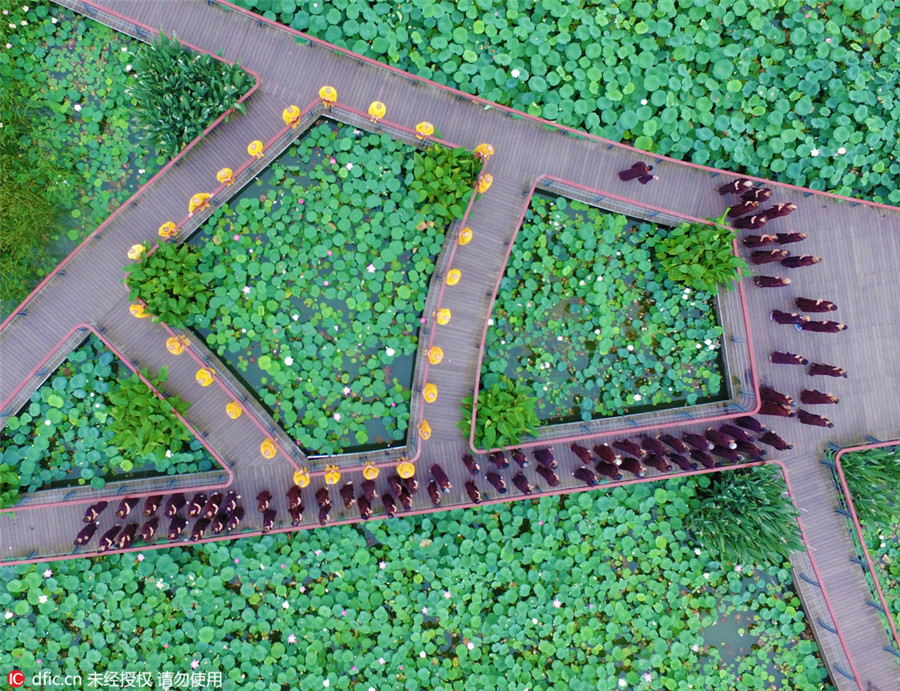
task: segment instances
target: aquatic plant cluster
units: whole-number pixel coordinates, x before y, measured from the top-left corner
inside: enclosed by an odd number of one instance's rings
[[[809,4],[794,0],[725,3],[703,0],[686,5],[676,0],[568,3],[561,0],[490,0],[454,2],[398,2],[390,12],[387,4],[368,0],[334,0],[318,3],[283,2],[273,6],[269,0],[241,0],[237,3],[290,26],[372,58],[496,102],[643,149],[728,170],[771,176],[788,183],[894,203],[900,202],[900,191],[893,182],[900,172],[895,153],[900,147],[900,4],[894,0]]]
[[[666,229],[649,223],[637,223],[620,214],[607,213],[582,203],[544,194],[534,196],[517,237],[492,312],[482,367],[482,388],[489,389],[502,374],[529,382],[539,402],[538,415],[542,420],[589,419],[622,414],[649,406],[664,406],[681,402],[691,405],[701,399],[719,395],[723,378],[718,361],[722,330],[717,321],[713,295],[674,284],[658,264],[654,249],[665,237]]]
[[[682,524],[694,507],[693,479],[618,489],[358,525],[320,529],[300,535],[211,543],[195,547],[12,567],[1,571],[0,610],[5,615],[0,647],[17,668],[65,674],[127,669],[221,673],[225,688],[268,689],[290,684],[303,689],[525,688],[618,689],[649,691],[708,688],[713,678],[722,688],[818,691],[828,679],[796,597],[789,591],[790,571],[781,567],[759,570],[745,565],[716,562],[689,542]],[[732,641],[719,630],[740,620]]]
[[[385,135],[368,134],[348,127],[319,124],[303,137],[259,184],[213,214],[202,232],[200,272],[211,276],[212,295],[205,315],[194,320],[210,346],[250,380],[261,384],[260,397],[301,447],[319,453],[331,453],[368,443],[389,444],[404,440],[409,414],[410,376],[394,372],[399,367],[411,367],[435,258],[441,250],[446,229],[421,212],[415,197],[406,192],[414,176],[413,149]]]
[[[31,396],[29,402],[0,429],[0,463],[7,463],[20,477],[20,492],[24,494],[53,486],[74,486],[88,484],[97,489],[104,487],[107,481],[125,479],[131,474],[178,474],[212,469],[215,463],[211,456],[169,411],[173,405],[184,406],[175,396],[164,404],[93,335],[79,345]]]
[[[0,79],[4,84],[4,97],[0,102],[0,178],[4,212],[0,217],[0,304],[6,313],[60,260],[66,250],[96,227],[161,166],[140,142],[139,129],[133,114],[134,99],[130,92],[136,83],[132,65],[139,43],[63,8],[41,1],[24,5],[9,3],[0,23],[0,44],[7,46],[0,54]]]

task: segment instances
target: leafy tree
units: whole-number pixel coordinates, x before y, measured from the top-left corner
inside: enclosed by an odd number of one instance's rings
[[[792,551],[804,549],[799,537],[796,518],[800,515],[785,492],[785,485],[777,469],[769,465],[697,476],[697,492],[685,521],[686,528],[700,546],[707,551],[713,559],[745,564],[778,566],[786,560]]]
[[[134,93],[137,103],[136,114],[159,153],[172,158],[187,144],[198,136],[208,124],[224,111],[232,107],[242,111],[243,105],[236,102],[250,86],[251,78],[239,65],[229,65],[206,54],[192,53],[175,39],[161,32],[155,44],[142,47],[137,56],[135,67],[139,81]]]
[[[110,412],[114,434],[111,443],[123,452],[136,455],[155,454],[162,457],[167,449],[179,449],[191,439],[191,433],[173,413],[185,414],[190,406],[189,402],[183,401],[177,396],[171,396],[162,401],[135,373],[109,392],[107,397],[112,407]],[[168,377],[167,367],[162,367],[157,377],[152,377],[146,368],[142,369],[143,376],[159,390]],[[131,470],[132,462],[127,456],[120,464],[124,471]]]
[[[0,466],[0,508],[5,508],[13,506],[18,502],[19,496],[20,478],[11,468],[8,463],[3,462]]]
[[[487,449],[512,446],[520,443],[523,434],[535,434],[539,422],[536,411],[537,399],[531,396],[528,387],[505,376],[500,376],[495,384],[479,393],[476,417],[475,442],[479,447]],[[462,398],[461,407],[463,418],[456,426],[465,433],[470,431],[473,411],[473,396]]]
[[[173,326],[183,325],[191,316],[202,314],[206,309],[212,293],[209,289],[210,277],[196,270],[201,260],[201,252],[187,244],[161,243],[156,250],[141,261],[128,265],[124,269],[128,274],[126,281],[130,289],[130,300],[142,300],[156,321],[161,321]]]
[[[433,145],[414,155],[414,178],[409,187],[410,191],[418,196],[419,203],[424,205],[419,209],[423,215],[439,218],[446,224],[463,217],[467,198],[472,192],[481,165],[473,154],[464,148],[449,149],[441,146]]]
[[[857,515],[863,523],[887,529],[900,521],[900,505],[896,497],[896,489],[900,484],[900,461],[896,446],[855,452],[849,454],[842,459],[842,467]]]
[[[722,285],[731,290],[735,281],[739,279],[739,270],[747,267],[746,262],[734,255],[732,245],[734,237],[734,231],[725,224],[725,214],[717,219],[709,219],[713,225],[682,223],[668,233],[656,248],[658,259],[673,282],[680,283],[696,289],[715,293],[718,285]]]

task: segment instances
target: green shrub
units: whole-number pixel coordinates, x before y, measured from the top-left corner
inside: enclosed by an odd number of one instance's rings
[[[536,411],[537,399],[530,395],[530,389],[523,384],[502,375],[490,388],[484,389],[479,393],[476,416],[475,443],[479,448],[488,449],[513,446],[521,442],[522,434],[535,434],[539,423]],[[474,398],[470,396],[462,399],[461,408],[463,418],[456,426],[467,435],[471,428]]]
[[[427,216],[433,216],[443,224],[448,224],[463,217],[468,197],[473,193],[473,189],[480,167],[479,162],[472,153],[463,148],[450,149],[436,145],[431,145],[422,152],[414,154],[414,178],[409,186],[410,191],[417,195],[421,213]]]
[[[0,463],[0,509],[13,506],[19,501],[19,496],[20,478],[10,467],[7,463]]]
[[[187,144],[198,136],[208,124],[228,108],[239,108],[238,100],[251,85],[251,77],[238,65],[229,65],[206,54],[192,53],[175,39],[161,32],[155,44],[142,47],[137,56],[135,67],[138,77],[138,84],[134,91],[137,102],[137,115],[157,150],[171,159]]]
[[[897,489],[900,485],[900,458],[898,458],[897,446],[853,452],[842,457],[842,467],[857,515],[863,523],[879,528],[888,528],[900,522],[900,503],[897,499]]]
[[[212,293],[208,287],[211,277],[196,270],[201,260],[201,252],[191,245],[162,242],[153,253],[146,256],[141,261],[130,264],[123,269],[129,274],[125,280],[129,287],[131,300],[141,299],[147,306],[147,310],[156,321],[161,321],[171,326],[182,326],[188,319],[205,311]]]
[[[111,427],[114,433],[111,443],[126,455],[119,465],[126,472],[133,468],[132,456],[151,454],[162,458],[168,449],[181,447],[192,439],[190,432],[173,413],[177,412],[183,416],[190,406],[189,402],[183,401],[177,396],[170,396],[162,401],[135,372],[130,378],[123,380],[107,394],[112,407],[110,411]],[[152,377],[146,368],[142,369],[143,376],[159,390],[168,377],[167,367],[162,367],[156,377]]]
[[[733,253],[734,232],[724,224],[724,215],[710,225],[684,222],[668,232],[656,247],[657,257],[672,281],[699,290],[715,293],[719,284],[732,291],[735,282],[739,280],[739,270],[747,267],[747,263]]]
[[[768,465],[701,475],[696,478],[697,490],[684,526],[702,548],[718,561],[764,566],[768,565],[777,566],[787,560],[791,552],[803,549],[796,520],[799,514],[786,492],[786,486],[777,468]]]

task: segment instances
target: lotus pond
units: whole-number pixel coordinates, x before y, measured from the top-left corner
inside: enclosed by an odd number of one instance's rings
[[[116,434],[114,399],[120,394],[132,374],[99,339],[92,335],[73,350],[66,359],[31,396],[29,402],[0,429],[0,463],[6,463],[19,477],[19,491],[23,494],[47,488],[88,484],[100,489],[109,481],[163,474],[177,474],[209,470],[218,465],[207,451],[164,407],[154,410],[153,415],[170,415],[168,424],[162,419],[134,420],[134,429],[126,445]],[[174,437],[167,434],[166,445],[145,452],[133,446],[140,427],[151,425],[159,430],[166,430],[168,425],[177,425],[185,433]],[[153,394],[145,385],[140,384],[149,397]]]
[[[406,438],[413,361],[429,282],[447,230],[419,211],[415,196],[406,193],[413,176],[413,148],[383,135],[379,135],[324,121],[315,126],[268,168],[265,174],[212,215],[192,242],[202,250],[201,270],[214,276],[208,312],[193,324],[210,345],[247,383],[298,444],[313,454],[397,446]]]
[[[717,397],[722,391],[721,334],[713,295],[674,284],[659,266],[653,251],[666,228],[604,211],[563,197],[537,194],[532,200],[514,244],[489,323],[482,366],[482,388],[489,388],[503,375],[528,382],[538,400],[538,417],[547,423],[597,418],[681,405],[690,405]]]
[[[721,3],[717,0],[567,3],[563,0],[519,1],[500,0],[399,2],[392,6],[370,0],[335,0],[313,3],[237,0],[240,4],[292,27],[413,73],[542,117],[650,151],[716,167],[780,179],[784,182],[892,203],[900,203],[900,193],[894,182],[900,171],[896,153],[900,144],[900,4],[895,0],[849,0],[839,3],[807,3],[796,0]]]
[[[222,673],[225,689],[323,688],[390,689],[496,689],[555,688],[654,691],[665,689],[707,689],[817,691],[830,686],[785,567],[763,571],[715,562],[689,542],[681,523],[691,509],[694,479],[624,488],[350,526],[322,528],[291,537],[282,535],[147,552],[4,568],[0,572],[0,610],[6,613],[0,644],[7,658],[28,675],[44,670],[62,674],[117,670]],[[724,631],[741,617],[735,631]]]

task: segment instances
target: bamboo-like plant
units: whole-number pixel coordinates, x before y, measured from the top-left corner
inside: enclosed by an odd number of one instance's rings
[[[488,449],[513,446],[520,443],[523,434],[535,434],[539,423],[536,410],[537,399],[530,395],[530,390],[521,383],[501,375],[495,384],[479,393],[476,417],[475,442],[479,447]],[[470,432],[473,409],[473,396],[462,398],[461,405],[462,419],[456,426],[465,433]]]
[[[779,566],[786,560],[792,551],[803,549],[796,521],[799,514],[786,492],[786,487],[777,469],[769,465],[698,476],[696,494],[685,522],[686,527],[693,539],[716,560],[743,564]]]
[[[665,237],[656,247],[658,259],[672,281],[697,289],[715,293],[719,284],[730,290],[739,278],[739,270],[747,267],[747,263],[733,253],[734,232],[726,223],[727,212],[717,219],[709,219],[713,225],[683,222],[667,233]]]
[[[900,519],[900,504],[897,500],[897,488],[900,484],[900,455],[897,447],[887,447],[850,453],[842,458],[842,467],[857,515],[864,524],[885,528],[896,524]]]
[[[130,299],[143,301],[155,321],[162,321],[171,326],[181,326],[193,316],[204,313],[211,296],[210,285],[212,277],[197,271],[201,258],[200,252],[192,246],[184,244],[162,243],[155,251],[141,261],[127,265],[124,269],[128,274],[125,280],[130,290]]]
[[[420,210],[424,215],[438,218],[448,225],[455,219],[461,219],[464,214],[467,197],[472,194],[474,184],[480,169],[480,164],[473,154],[464,148],[449,149],[438,145],[433,145],[414,155],[414,178],[408,187],[412,193],[416,194],[421,205]]]
[[[126,455],[120,466],[126,472],[132,470],[132,462],[128,456],[151,454],[161,458],[167,449],[179,449],[191,439],[191,434],[174,413],[185,414],[191,404],[174,395],[162,400],[135,374],[120,382],[118,386],[110,391],[107,396],[112,406],[110,414],[114,436],[110,442]],[[159,390],[168,377],[167,367],[162,367],[156,377],[151,376],[146,368],[141,370],[142,375]]]
[[[135,67],[138,81],[134,94],[137,102],[136,115],[159,153],[170,158],[177,154],[184,146],[197,137],[210,122],[227,109],[238,105],[237,101],[250,86],[251,78],[239,65],[228,65],[208,55],[191,52],[175,39],[161,32],[156,42],[142,48],[138,54]]]

